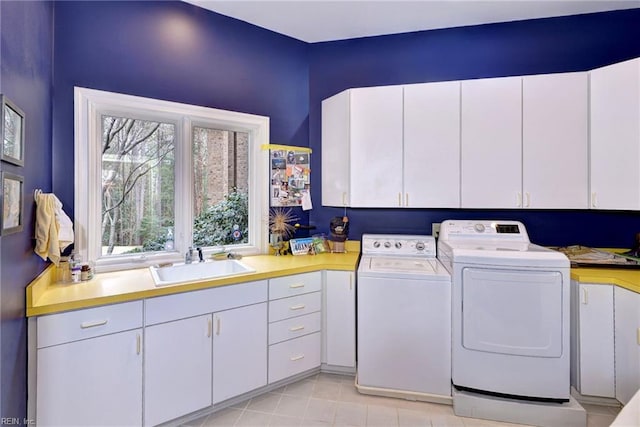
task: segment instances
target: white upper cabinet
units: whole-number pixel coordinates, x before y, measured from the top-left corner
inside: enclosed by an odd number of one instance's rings
[[[323,101],[322,106],[322,204],[326,206],[377,207],[459,207],[459,81],[401,86],[391,86],[349,89]]]
[[[588,72],[575,73],[549,74],[523,77],[523,99],[522,108],[523,126],[522,133],[523,139],[522,150],[523,167],[522,172],[523,208],[588,209],[589,192],[588,187]]]
[[[462,81],[461,96],[461,203],[463,208],[514,208],[522,206],[522,107],[521,77],[482,79]]]
[[[640,124],[640,58],[590,71],[590,106],[591,110],[590,131],[590,176],[591,208],[600,209],[622,209],[636,210],[640,209]]]
[[[322,204],[329,206],[386,207],[399,207],[402,190],[402,86],[386,86],[380,87],[350,89],[323,101],[322,133]]]
[[[406,85],[404,89],[404,206],[411,207],[454,208],[460,207],[460,81]]]
[[[402,86],[387,86],[383,87],[353,89],[351,95],[351,141],[352,147],[351,170],[351,205],[359,207],[400,207],[399,196],[402,192],[402,129],[403,123],[402,100]]]
[[[322,102],[322,122],[321,126],[322,138],[321,165],[322,187],[322,204],[326,206],[350,206],[349,196],[350,192],[350,91],[344,91],[327,99]]]

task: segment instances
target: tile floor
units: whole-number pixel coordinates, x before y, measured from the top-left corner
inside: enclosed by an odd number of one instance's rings
[[[182,427],[235,426],[295,426],[304,427],[327,426],[351,426],[408,427],[421,426],[444,427],[512,427],[520,425],[454,416],[452,406],[421,402],[414,402],[401,399],[362,395],[354,388],[354,377],[321,373],[314,376],[289,385],[187,423]],[[587,427],[608,427],[620,409],[594,405],[583,405],[588,412]]]

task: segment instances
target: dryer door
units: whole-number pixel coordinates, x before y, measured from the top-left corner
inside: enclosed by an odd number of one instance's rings
[[[465,349],[487,352],[525,356],[546,357],[560,357],[562,353],[562,273],[554,271],[537,271],[466,267],[462,273],[462,344]]]

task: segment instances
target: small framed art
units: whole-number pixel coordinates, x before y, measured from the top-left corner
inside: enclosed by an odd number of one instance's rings
[[[0,113],[0,121],[1,127],[0,132],[2,147],[0,154],[0,160],[20,166],[24,166],[25,123],[25,116],[24,112],[4,95],[0,95],[1,108]]]
[[[22,231],[23,227],[23,206],[24,192],[23,177],[6,172],[2,172],[2,192],[0,200],[0,204],[2,213],[0,224],[0,233],[4,235]]]

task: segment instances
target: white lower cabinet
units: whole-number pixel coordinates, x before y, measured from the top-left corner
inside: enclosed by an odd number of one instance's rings
[[[36,351],[36,372],[30,367],[29,376],[35,374],[35,399],[29,410],[40,426],[144,425],[149,426],[165,423],[303,372],[320,367],[325,342],[326,364],[345,367],[355,366],[355,274],[351,272],[318,271],[259,281],[149,298],[144,300],[48,315],[30,319],[30,331],[36,339],[30,339],[30,351]],[[323,313],[323,276],[326,280],[326,318]]]
[[[323,331],[324,352],[323,363],[333,366],[355,368],[356,326],[356,303],[355,298],[356,292],[355,273],[346,271],[325,271],[325,298],[325,327]]]
[[[156,425],[212,405],[212,324],[212,316],[209,314],[150,326],[145,329],[145,375],[144,379],[145,401],[145,411],[144,425],[149,426]]]
[[[614,286],[605,284],[591,284],[572,281],[572,297],[571,304],[572,318],[574,325],[571,338],[572,344],[572,370],[571,374],[572,384],[582,395],[611,398],[615,398],[614,338]]]
[[[38,317],[37,322],[38,334],[37,343],[36,412],[35,417],[39,426],[141,425],[142,421],[142,301]]]
[[[628,290],[620,287],[616,287],[614,296],[615,302],[615,392],[617,400],[624,404],[628,403],[636,392],[640,389],[640,294]]]
[[[270,384],[321,365],[322,340],[320,329],[320,319],[322,307],[322,272],[315,272],[288,276],[269,280],[269,354],[268,358],[269,368],[268,380]]]
[[[213,404],[218,403],[266,385],[267,381],[267,303],[262,303],[216,313],[213,314],[214,333],[213,338]]]

